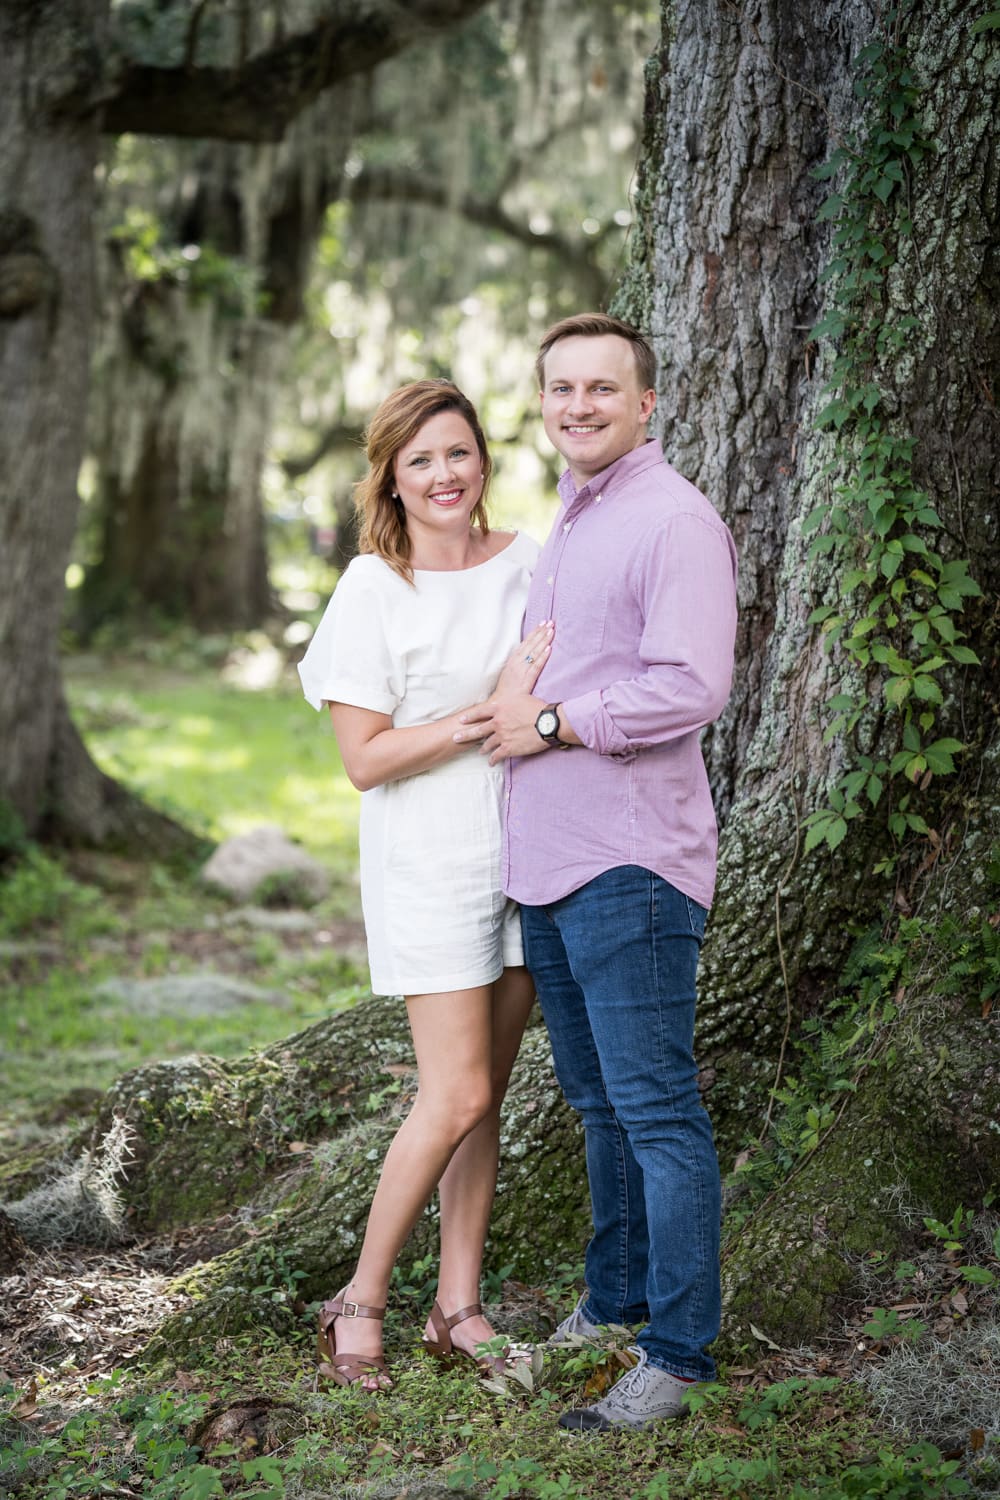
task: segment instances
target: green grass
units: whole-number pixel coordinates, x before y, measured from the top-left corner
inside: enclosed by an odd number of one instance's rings
[[[231,1341],[216,1365],[185,1370],[184,1391],[173,1390],[173,1372],[123,1375],[91,1386],[91,1402],[61,1435],[40,1441],[37,1427],[7,1442],[7,1478],[16,1494],[100,1493],[100,1482],[128,1480],[129,1490],[158,1497],[267,1494],[274,1500],[399,1492],[402,1476],[432,1475],[460,1495],[478,1494],[484,1500],[601,1500],[609,1494],[629,1500],[717,1500],[723,1497],[847,1500],[856,1496],[892,1496],[899,1500],[934,1500],[969,1491],[937,1451],[891,1448],[873,1427],[858,1387],[833,1379],[792,1379],[755,1389],[719,1385],[703,1389],[689,1417],[640,1432],[593,1435],[565,1433],[556,1423],[559,1412],[594,1398],[589,1384],[619,1371],[601,1351],[549,1351],[535,1390],[501,1398],[460,1367],[444,1372],[418,1350],[419,1329],[402,1322],[397,1310],[386,1331],[394,1388],[377,1398],[355,1388],[314,1390],[307,1330],[285,1339],[264,1328],[255,1339]],[[281,1428],[270,1455],[232,1443],[213,1454],[191,1449],[185,1436],[208,1408],[235,1407],[248,1399],[276,1403]],[[242,1485],[266,1475],[241,1466],[264,1458],[268,1488]],[[39,1402],[58,1401],[58,1390],[42,1391]],[[33,1461],[36,1490],[15,1483],[27,1480]]]
[[[275,823],[343,875],[356,867],[358,797],[345,775],[327,715],[313,712],[290,679],[270,691],[253,691],[220,681],[218,674],[203,666],[183,671],[133,663],[102,666],[98,674],[72,662],[67,677],[71,707],[92,754],[103,769],[151,801],[218,839],[245,831],[264,822]]]
[[[144,1063],[197,1051],[233,1056],[280,1039],[338,1008],[367,981],[356,952],[339,953],[330,927],[345,918],[360,922],[357,859],[358,796],[345,776],[328,719],[308,708],[290,680],[265,693],[228,684],[204,661],[118,662],[81,658],[68,662],[69,691],[74,714],[92,754],[103,769],[184,823],[218,840],[262,823],[277,823],[331,870],[332,894],[310,913],[315,929],[299,937],[225,923],[233,903],[159,863],[77,853],[60,856],[31,847],[0,878],[0,940],[16,946],[0,962],[12,970],[0,1004],[0,1067],[5,1083],[0,1143],[15,1144],[86,1105],[86,1091],[103,1090],[122,1072]],[[204,1015],[142,1008],[100,992],[107,980],[149,978],[207,970],[230,974],[274,994]]]

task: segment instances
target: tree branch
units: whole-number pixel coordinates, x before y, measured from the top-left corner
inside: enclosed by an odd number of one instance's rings
[[[325,430],[309,453],[281,460],[281,466],[288,478],[293,480],[304,476],[330,452],[336,448],[351,448],[357,453],[361,452],[360,444],[363,423],[357,425],[337,424]]]
[[[325,89],[373,67],[434,33],[453,27],[482,8],[488,0],[370,0],[364,9],[348,0],[332,0],[327,15],[310,30],[277,42],[236,68],[176,66],[168,69],[130,62],[112,83],[111,97],[104,96],[103,130],[107,133],[130,132],[253,142],[280,140],[290,121]]]
[[[588,245],[575,242],[554,231],[534,232],[527,223],[512,217],[497,200],[477,198],[470,192],[455,198],[444,183],[430,181],[422,175],[385,167],[365,165],[359,173],[345,182],[345,194],[356,202],[379,200],[418,203],[455,212],[470,222],[502,234],[532,249],[541,249],[554,255],[579,278],[581,289],[596,305],[602,305],[607,293],[609,278],[592,254]]]

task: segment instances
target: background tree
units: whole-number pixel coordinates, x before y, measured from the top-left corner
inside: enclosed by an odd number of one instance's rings
[[[530,11],[496,2],[466,23],[310,105],[278,145],[118,141],[111,151],[104,198],[103,298],[91,431],[94,483],[83,586],[74,597],[75,617],[85,632],[114,617],[176,618],[215,630],[260,625],[271,612],[262,474],[272,446],[274,415],[291,431],[299,420],[286,394],[290,344],[314,370],[328,424],[355,449],[366,416],[363,400],[344,398],[352,383],[369,391],[391,385],[401,336],[420,341],[414,364],[450,366],[455,333],[433,340],[433,326],[487,281],[506,284],[507,338],[530,322],[522,289],[533,285],[534,323],[542,306],[604,303],[624,234],[625,190],[635,151],[627,119],[640,103],[633,33],[644,37],[645,4],[577,5],[550,0]],[[182,47],[202,64],[222,60],[233,46],[224,11],[204,10],[196,38],[135,5],[130,36],[135,54],[164,63]],[[366,378],[352,381],[358,340],[330,334],[328,284],[337,281],[350,298],[352,324],[387,317]],[[573,135],[599,132],[603,149],[575,153],[554,172],[550,157]],[[297,454],[295,477],[307,471]],[[351,492],[341,485],[342,512]]]

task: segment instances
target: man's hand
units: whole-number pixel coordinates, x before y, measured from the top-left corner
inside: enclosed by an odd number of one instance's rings
[[[535,727],[535,720],[547,704],[545,699],[522,693],[503,698],[492,698],[460,714],[460,722],[467,727],[455,733],[454,740],[458,743],[482,741],[480,753],[489,755],[490,764],[494,765],[513,756],[527,756],[548,749]]]

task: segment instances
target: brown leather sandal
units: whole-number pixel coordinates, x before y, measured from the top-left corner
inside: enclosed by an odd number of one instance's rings
[[[530,1350],[521,1345],[507,1345],[504,1355],[477,1355],[455,1345],[451,1337],[451,1329],[461,1322],[483,1313],[482,1303],[478,1302],[461,1309],[451,1316],[445,1316],[436,1300],[428,1317],[436,1337],[432,1339],[424,1337],[423,1348],[443,1365],[450,1366],[461,1360],[474,1364],[483,1376],[501,1373],[517,1360],[530,1359]]]
[[[341,1386],[348,1386],[362,1381],[368,1376],[385,1377],[388,1373],[384,1355],[359,1355],[340,1351],[337,1347],[336,1320],[363,1317],[383,1321],[386,1307],[377,1308],[346,1300],[342,1292],[335,1298],[323,1303],[318,1316],[317,1362],[319,1378]],[[379,1379],[378,1385],[373,1388],[373,1392],[390,1388]]]

